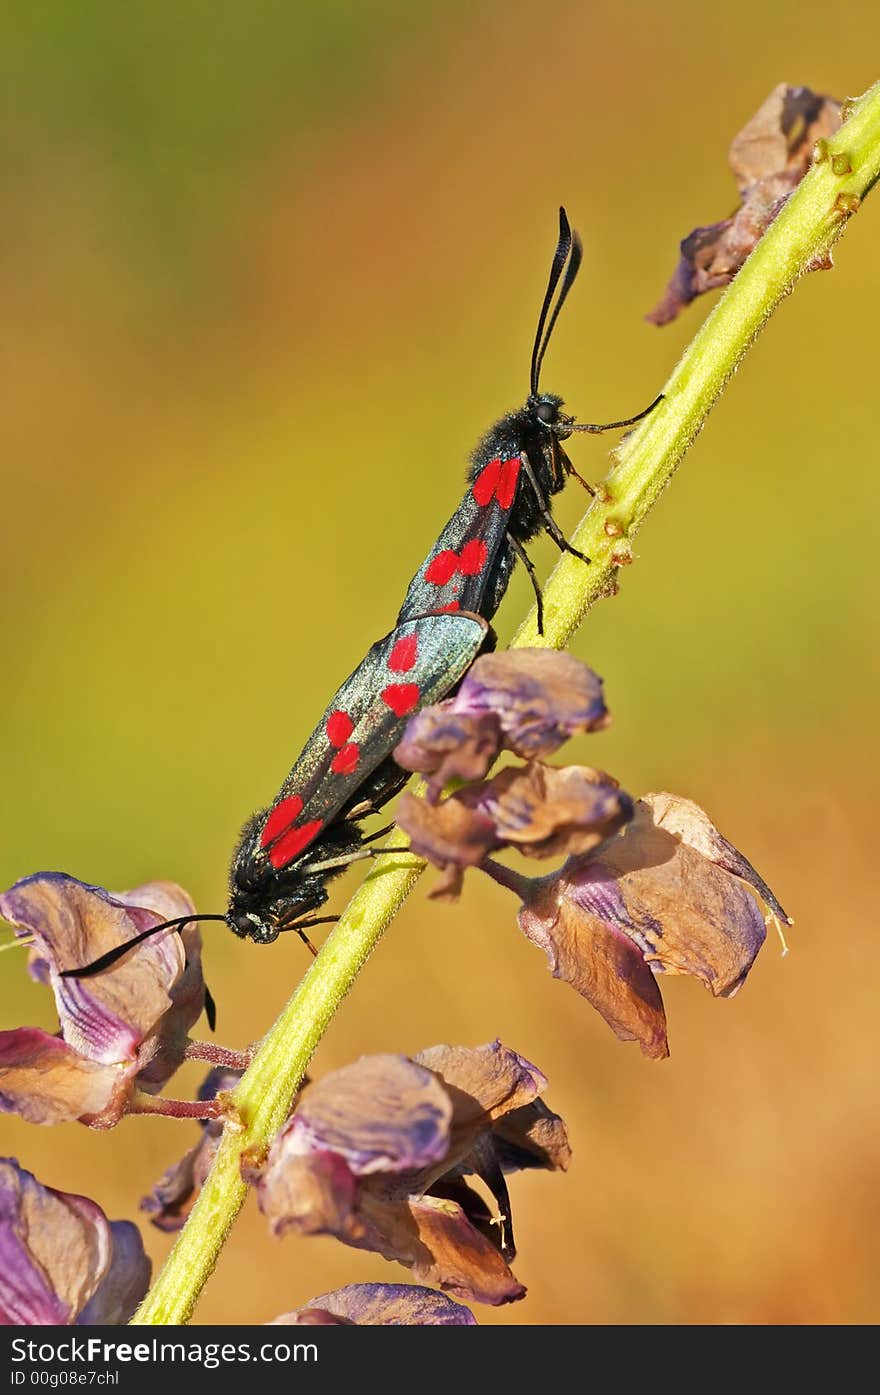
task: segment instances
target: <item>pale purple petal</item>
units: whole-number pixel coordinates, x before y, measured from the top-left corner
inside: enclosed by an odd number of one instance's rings
[[[301,1325],[311,1312],[321,1312],[332,1315],[336,1322],[346,1322],[361,1325],[476,1325],[476,1319],[469,1309],[433,1289],[415,1285],[401,1284],[365,1283],[352,1285],[315,1297],[302,1309],[275,1319],[271,1325]]]

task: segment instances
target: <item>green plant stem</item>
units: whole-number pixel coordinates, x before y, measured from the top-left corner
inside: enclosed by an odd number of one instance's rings
[[[700,430],[723,387],[777,305],[813,265],[826,261],[838,236],[880,174],[880,86],[876,85],[851,107],[846,123],[831,140],[695,337],[669,379],[661,405],[623,441],[612,456],[613,466],[572,541],[594,561],[590,567],[567,555],[562,558],[544,591],[545,634],[538,637],[534,611],[519,630],[513,644],[564,647],[590,606],[616,590],[618,570],[632,559],[630,542]],[[261,1046],[230,1100],[234,1120],[227,1126],[212,1170],[186,1225],[155,1284],[133,1321],[138,1324],[172,1324],[188,1320],[247,1192],[239,1170],[242,1155],[261,1160],[288,1112],[315,1048],[366,961],[424,868],[415,858],[397,856],[373,868]]]

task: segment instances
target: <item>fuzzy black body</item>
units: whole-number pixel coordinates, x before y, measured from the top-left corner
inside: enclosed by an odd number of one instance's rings
[[[301,922],[327,901],[327,883],[363,852],[364,839],[359,820],[377,811],[396,794],[408,776],[391,758],[411,714],[451,693],[482,648],[492,641],[487,623],[475,614],[431,613],[404,622],[375,644],[334,696],[272,804],[254,816],[244,827],[232,860],[227,924],[240,936],[268,944],[285,929],[300,929]]]
[[[472,485],[485,467],[494,459],[527,458],[544,499],[561,491],[565,483],[564,454],[558,447],[558,426],[560,422],[563,399],[555,394],[542,394],[529,398],[521,408],[504,416],[487,431],[473,451],[467,478]],[[516,492],[507,522],[507,531],[524,544],[534,539],[544,528],[544,520],[536,494],[527,477],[521,470]]]

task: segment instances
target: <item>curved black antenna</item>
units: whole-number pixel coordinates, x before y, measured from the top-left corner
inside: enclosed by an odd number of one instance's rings
[[[559,215],[559,237],[553,257],[547,289],[539,316],[531,360],[530,381],[530,394],[537,395],[541,364],[554,326],[561,308],[576,277],[582,260],[582,245],[577,234],[572,232],[564,207],[560,206]],[[544,330],[551,303],[567,261],[568,265],[557,302],[545,335]]]
[[[568,422],[561,424],[557,427],[551,426],[550,430],[557,430],[566,434],[574,432],[584,432],[592,434],[600,434],[609,430],[621,428],[635,424],[647,417],[664,399],[665,395],[660,393],[649,406],[631,418],[600,424]]]
[[[572,236],[570,255],[553,313],[548,323],[542,346],[538,355],[535,367],[535,387],[532,391],[537,392],[541,365],[554,328],[563,305],[578,273],[583,258],[583,248],[578,234],[573,231]]]
[[[144,931],[108,951],[86,965],[61,971],[60,978],[83,978],[92,976],[110,967],[132,949],[150,937],[167,929],[181,930],[188,924],[198,921],[221,921],[228,924],[227,916],[218,914],[194,914],[166,921]]]

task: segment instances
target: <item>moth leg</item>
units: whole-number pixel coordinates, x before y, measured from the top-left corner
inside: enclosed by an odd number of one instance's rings
[[[522,451],[521,456],[525,473],[531,486],[542,517],[545,530],[562,552],[566,552],[589,564],[591,559],[572,546],[567,540],[553,517],[526,453]]]
[[[545,530],[561,551],[572,555],[587,564],[591,564],[591,559],[573,546],[566,538],[548,510],[543,515]]]
[[[369,779],[367,792],[350,808],[343,811],[341,816],[344,821],[357,821],[380,811],[383,807],[399,790],[409,777],[407,772],[402,771],[390,757],[379,766]]]
[[[391,822],[369,835],[363,838],[364,845],[372,843],[388,834],[395,826],[393,822]]]
[[[597,494],[596,490],[588,481],[583,478],[573,465],[566,452],[560,446],[559,451],[559,460],[564,471],[567,476],[575,478],[584,489],[589,493],[591,497],[595,498]]]
[[[318,955],[318,950],[306,934],[304,928],[322,924],[336,923],[341,918],[336,915],[316,917],[300,921],[281,922],[277,928],[279,932],[292,931],[296,932],[314,957]]]
[[[535,569],[532,562],[524,548],[516,537],[508,531],[506,535],[509,544],[525,566],[531,582],[536,599],[537,617],[537,633],[542,636],[544,632],[543,623],[543,600],[542,593]]]

